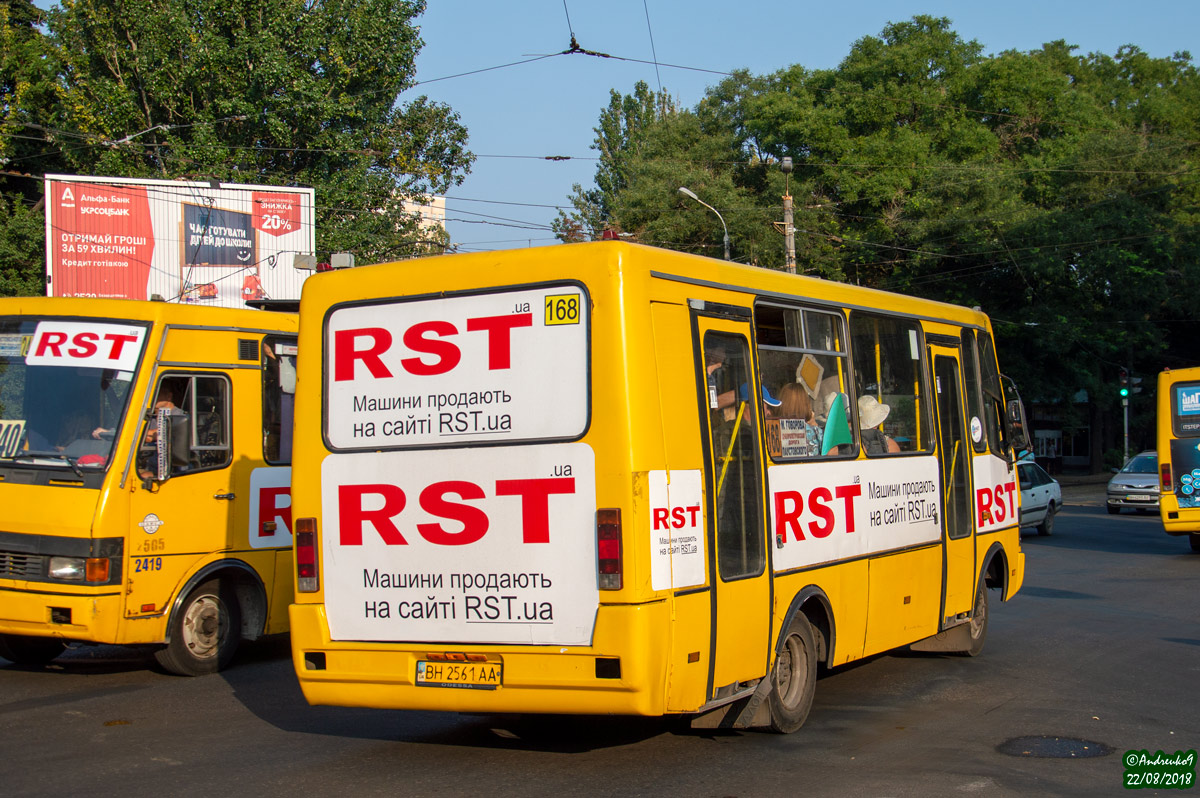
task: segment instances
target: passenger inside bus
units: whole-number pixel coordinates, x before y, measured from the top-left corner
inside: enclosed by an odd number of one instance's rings
[[[858,402],[859,416],[863,445],[868,454],[896,453],[901,451],[899,444],[881,430],[881,426],[888,416],[891,406],[879,402],[871,395],[860,396]]]

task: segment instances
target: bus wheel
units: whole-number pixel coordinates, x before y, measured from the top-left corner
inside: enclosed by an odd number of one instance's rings
[[[1189,536],[1190,550],[1200,552],[1200,534],[1195,533],[1191,533]]]
[[[1037,531],[1040,536],[1049,536],[1052,534],[1054,522],[1054,516],[1056,512],[1056,508],[1053,502],[1050,502],[1046,514],[1041,522],[1037,527]]]
[[[817,650],[812,628],[803,614],[799,614],[792,622],[775,663],[771,678],[773,682],[769,700],[771,730],[780,733],[792,733],[803,725],[810,711],[814,697],[817,671]]]
[[[25,666],[40,667],[46,665],[64,651],[65,645],[61,639],[49,637],[40,637],[5,634],[0,634],[0,656],[16,664]]]
[[[980,655],[986,640],[988,625],[988,600],[986,586],[981,580],[978,590],[971,619],[969,623],[969,647],[961,652],[963,655],[972,657]]]
[[[167,670],[178,675],[195,676],[217,672],[227,666],[235,653],[240,637],[240,610],[231,591],[223,587],[219,580],[214,579],[201,584],[188,595],[170,622],[170,644],[155,652],[156,660]]]

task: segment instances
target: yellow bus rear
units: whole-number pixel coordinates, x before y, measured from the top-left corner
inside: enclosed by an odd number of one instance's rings
[[[786,732],[801,725],[811,704],[817,664],[839,665],[906,644],[978,654],[986,632],[988,586],[1011,598],[1023,580],[1012,442],[1024,419],[1019,402],[1006,402],[987,318],[977,311],[618,242],[419,260],[314,276],[304,287],[301,346],[316,354],[301,361],[294,472],[297,592],[291,615],[294,666],[307,699],[312,703],[479,712],[693,714],[698,725],[768,726]]]
[[[203,674],[229,663],[240,640],[286,631],[293,572],[289,523],[290,439],[298,317],[294,314],[118,300],[26,298],[0,300],[0,503],[5,509],[0,530],[0,657],[32,666],[54,659],[68,643],[154,645],[161,665],[178,674]]]

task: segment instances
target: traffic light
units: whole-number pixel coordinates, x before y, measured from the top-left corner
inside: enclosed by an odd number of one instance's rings
[[[1126,398],[1129,394],[1129,390],[1128,386],[1129,382],[1129,375],[1127,370],[1122,368],[1119,373],[1119,393],[1122,398]]]
[[[1141,384],[1144,378],[1138,377],[1131,377],[1130,382],[1131,386],[1130,393],[1135,394],[1139,393],[1143,390]]]

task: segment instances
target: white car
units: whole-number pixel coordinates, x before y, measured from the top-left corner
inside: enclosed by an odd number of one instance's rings
[[[1035,526],[1039,535],[1047,536],[1052,533],[1055,513],[1063,506],[1060,484],[1043,469],[1035,463],[1026,461],[1017,464],[1021,498],[1020,521],[1021,528]]]

